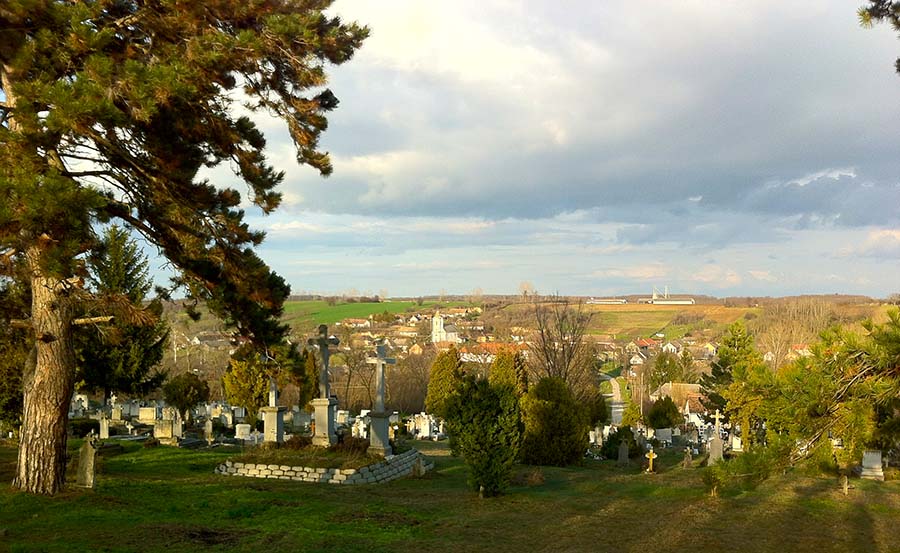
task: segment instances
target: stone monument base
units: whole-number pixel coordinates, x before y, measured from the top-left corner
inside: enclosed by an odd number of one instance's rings
[[[336,443],[334,409],[337,404],[337,400],[333,398],[318,398],[309,402],[313,405],[315,414],[315,432],[312,439],[313,446],[328,447]]]
[[[377,413],[371,411],[368,415],[370,419],[370,433],[369,437],[370,441],[368,452],[372,454],[384,457],[392,455],[392,450],[389,440],[389,420],[390,414],[383,412]]]
[[[264,442],[280,443],[284,443],[284,417],[285,407],[268,406],[263,407],[259,410],[262,415],[264,423]]]

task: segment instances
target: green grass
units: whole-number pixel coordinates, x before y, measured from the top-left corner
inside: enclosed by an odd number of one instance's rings
[[[290,323],[295,330],[308,330],[320,324],[332,325],[347,318],[367,318],[371,315],[381,314],[386,311],[392,314],[403,313],[407,311],[418,311],[431,312],[436,306],[449,307],[464,307],[472,304],[460,301],[438,303],[425,301],[420,307],[415,301],[391,301],[379,303],[338,303],[334,305],[328,305],[327,301],[315,300],[309,301],[289,301],[284,304],[284,321]]]
[[[166,551],[172,553],[202,550],[248,552],[270,551],[395,552],[462,551],[728,551],[897,551],[896,522],[900,509],[900,481],[880,483],[854,480],[850,496],[841,495],[835,479],[811,478],[791,473],[766,482],[755,491],[712,499],[705,493],[699,469],[680,469],[678,452],[663,452],[658,461],[661,474],[643,475],[637,466],[621,470],[611,462],[590,462],[579,468],[542,468],[543,483],[512,487],[505,496],[483,501],[465,487],[465,465],[447,454],[445,444],[418,442],[419,448],[434,458],[437,470],[420,479],[403,479],[379,486],[335,486],[218,476],[211,470],[234,451],[187,451],[164,447],[145,449],[130,444],[124,454],[103,460],[94,490],[70,489],[54,498],[37,497],[0,488],[0,551]],[[0,446],[0,476],[11,476],[15,450]]]

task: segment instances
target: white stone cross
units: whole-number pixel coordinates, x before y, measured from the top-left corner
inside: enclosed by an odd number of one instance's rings
[[[717,409],[714,416],[715,422],[716,437],[720,437],[720,420],[722,417],[719,410]]]
[[[379,413],[383,413],[385,408],[384,404],[385,392],[385,374],[384,369],[386,364],[396,364],[396,358],[386,358],[386,347],[383,343],[376,346],[376,357],[372,358],[367,358],[367,362],[376,366],[376,392],[375,405],[373,411]]]
[[[328,376],[330,352],[328,347],[331,345],[337,346],[341,341],[335,336],[329,336],[327,330],[327,325],[321,324],[318,328],[318,336],[315,338],[311,338],[307,340],[308,345],[314,345],[318,347],[322,356],[323,364],[319,377],[319,382],[320,398],[326,398],[330,397],[329,379]]]

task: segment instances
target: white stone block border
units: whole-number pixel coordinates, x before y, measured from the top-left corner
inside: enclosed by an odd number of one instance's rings
[[[236,463],[229,460],[215,468],[215,474],[275,479],[334,484],[372,484],[386,482],[410,475],[419,470],[423,473],[434,469],[434,464],[414,448],[406,452],[386,458],[384,461],[356,469],[331,469],[268,464]]]

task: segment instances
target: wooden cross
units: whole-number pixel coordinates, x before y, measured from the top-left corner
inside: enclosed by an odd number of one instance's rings
[[[328,376],[330,352],[329,345],[337,345],[341,342],[337,337],[328,335],[327,326],[323,324],[318,326],[318,337],[308,339],[308,345],[313,345],[318,347],[322,356],[323,362],[319,377],[319,389],[321,398],[326,398],[330,397],[330,393]]]
[[[648,466],[647,472],[653,472],[653,460],[659,456],[653,451],[652,446],[650,450],[645,456],[645,457],[649,459],[649,468]]]
[[[386,347],[383,343],[379,343],[376,347],[376,357],[372,358],[367,358],[367,363],[376,365],[376,390],[375,405],[373,411],[377,413],[384,413],[385,384],[385,374],[384,370],[386,364],[395,364],[397,359],[386,357]]]

